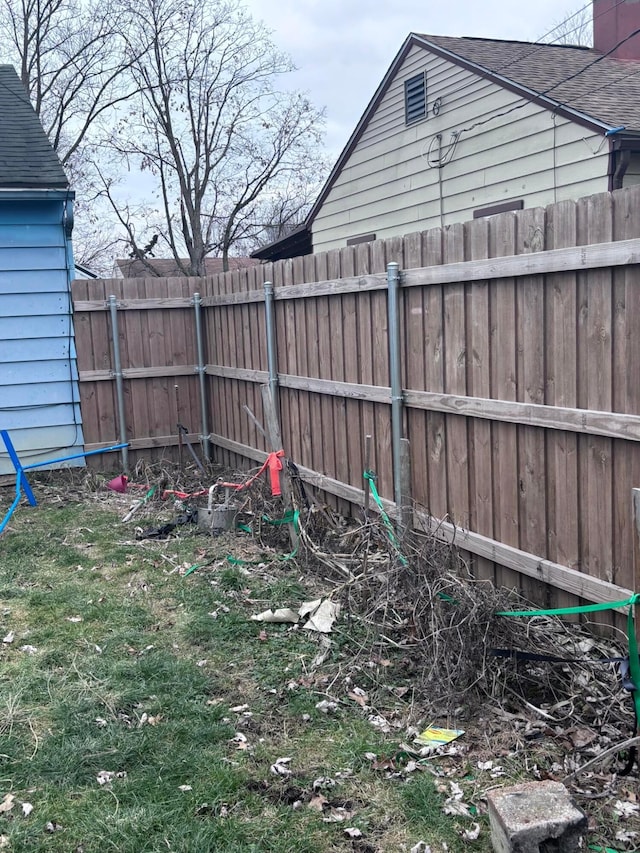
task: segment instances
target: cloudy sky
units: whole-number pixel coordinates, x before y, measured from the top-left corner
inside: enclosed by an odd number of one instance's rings
[[[244,0],[253,17],[265,21],[277,45],[289,53],[298,67],[295,77],[295,87],[309,92],[313,103],[327,111],[327,147],[334,157],[340,152],[406,36],[411,32],[453,36],[470,36],[535,41],[540,39],[558,23],[586,4],[586,0],[539,0],[531,4],[510,0],[443,0],[437,3],[425,0],[311,0]]]

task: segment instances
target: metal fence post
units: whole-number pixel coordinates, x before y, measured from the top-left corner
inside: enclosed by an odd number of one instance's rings
[[[390,262],[387,266],[389,343],[389,360],[391,395],[391,428],[394,498],[399,515],[402,504],[402,452],[401,448],[402,432],[402,414],[403,406],[401,364],[399,296],[400,279],[398,263]]]
[[[264,283],[265,303],[265,316],[267,343],[267,352],[269,384],[274,405],[279,418],[278,372],[277,357],[276,332],[274,302],[274,284],[268,281]]]
[[[127,442],[127,430],[125,414],[123,379],[122,369],[121,365],[116,296],[111,294],[108,299],[111,319],[111,330],[114,360],[114,368],[112,372],[116,382],[117,407],[118,411],[119,433],[120,442],[124,444]],[[123,471],[128,472],[128,447],[124,446],[121,451]]]
[[[197,351],[197,356],[198,362],[196,368],[199,379],[199,392],[201,412],[201,439],[204,455],[207,462],[210,462],[211,457],[209,436],[205,365],[202,328],[201,297],[199,292],[194,292],[193,299],[196,333]]]

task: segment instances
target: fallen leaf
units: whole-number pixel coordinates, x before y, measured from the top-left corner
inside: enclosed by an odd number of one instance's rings
[[[0,813],[7,813],[13,808],[15,796],[9,793],[4,796],[3,800],[0,804]]]
[[[567,733],[573,744],[574,748],[581,749],[593,743],[597,738],[597,733],[588,728],[576,728],[574,729],[570,729]]]
[[[386,733],[388,733],[391,731],[391,727],[389,723],[385,718],[380,715],[369,715],[368,720],[371,725],[377,728]]]
[[[443,812],[447,815],[464,816],[471,816],[468,805],[463,802],[454,800],[447,800],[443,808]]]
[[[259,614],[250,616],[252,620],[256,621],[274,623],[297,623],[299,618],[298,614],[289,608],[281,608],[276,610],[269,609]]]
[[[462,838],[466,841],[473,841],[477,840],[480,834],[480,823],[474,822],[471,829],[466,829],[462,834]]]
[[[615,839],[624,843],[629,843],[634,842],[636,838],[638,838],[639,833],[634,831],[619,830],[615,835]]]
[[[624,802],[618,799],[613,805],[614,812],[617,816],[625,818],[630,817],[636,814],[640,811],[640,806],[631,802]]]
[[[347,693],[348,697],[365,709],[368,705],[368,696],[365,691],[357,687]]]
[[[342,822],[353,817],[353,812],[350,811],[343,807],[332,807],[322,821],[329,823]]]
[[[377,759],[372,762],[371,768],[376,771],[380,771],[395,770],[396,768],[395,764],[393,759],[387,758],[382,757],[381,759]]]
[[[319,640],[319,651],[313,659],[310,665],[310,669],[313,670],[317,668],[323,664],[328,656],[332,644],[330,638],[325,635],[320,635]]]
[[[15,632],[13,631],[9,631],[5,636],[2,641],[3,643],[8,644],[12,643],[14,641],[15,637]]]
[[[308,805],[309,808],[322,812],[324,805],[329,801],[322,794],[318,794],[313,796],[309,802]]]
[[[347,837],[352,838],[361,838],[363,834],[361,830],[357,828],[353,827],[348,827],[344,829],[344,833]]]
[[[317,777],[313,782],[312,785],[313,790],[316,791],[323,788],[333,788],[337,783],[338,785],[338,780],[332,777],[328,776]]]
[[[127,774],[126,771],[120,771],[118,772],[102,770],[98,774],[96,778],[99,785],[103,786],[104,785],[110,783],[113,779],[118,778],[126,778]]]
[[[338,706],[336,702],[327,700],[322,700],[316,704],[315,708],[323,713],[328,714],[335,712],[337,710]]]
[[[271,774],[287,777],[292,775],[291,769],[287,766],[292,759],[289,757],[282,757],[277,759],[275,763],[271,765],[270,770]]]

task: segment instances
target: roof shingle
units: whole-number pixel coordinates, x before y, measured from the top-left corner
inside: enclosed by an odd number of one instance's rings
[[[419,34],[418,38],[475,64],[490,73],[514,82],[540,95],[545,95],[562,106],[568,107],[610,127],[625,126],[627,130],[640,130],[640,60],[624,60],[607,57],[593,49],[579,47],[463,37],[459,38]]]
[[[9,65],[0,65],[0,116],[2,116],[2,128],[0,132],[0,188],[8,189],[13,188],[68,189],[69,183],[58,157],[47,137],[37,116],[29,100],[27,93],[14,68]]]

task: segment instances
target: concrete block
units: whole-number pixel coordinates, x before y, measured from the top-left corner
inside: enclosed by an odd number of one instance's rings
[[[582,848],[582,839],[587,829],[587,817],[572,803],[568,790],[560,782],[543,781],[525,783],[507,788],[492,790],[487,795],[493,848],[498,853],[578,853]]]

